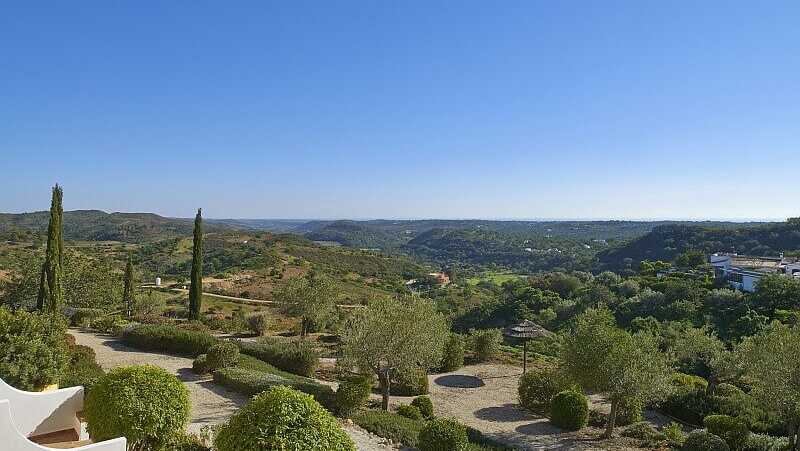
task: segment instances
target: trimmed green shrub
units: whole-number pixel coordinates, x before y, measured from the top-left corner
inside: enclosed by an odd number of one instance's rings
[[[705,430],[695,430],[689,433],[681,449],[683,451],[730,451],[729,447],[723,439]]]
[[[365,405],[369,399],[372,388],[372,379],[368,377],[350,377],[340,382],[336,394],[336,404],[338,415],[345,417],[349,417]]]
[[[192,369],[196,374],[201,375],[209,374],[211,371],[207,358],[207,354],[201,354],[195,358],[192,364]]]
[[[206,333],[210,333],[211,329],[203,323],[199,321],[194,320],[190,320],[185,322],[177,323],[177,327],[183,330],[198,332]]]
[[[732,450],[737,451],[743,449],[750,433],[745,423],[739,419],[726,415],[709,415],[703,419],[703,424],[709,432],[722,438]]]
[[[704,417],[712,410],[704,389],[695,389],[691,387],[678,387],[661,403],[661,410],[670,415],[676,418],[691,424],[701,424]]]
[[[319,364],[319,355],[308,343],[301,341],[288,342],[272,338],[264,337],[255,343],[238,341],[237,343],[242,353],[255,357],[288,372],[307,377],[313,376],[316,369]]]
[[[210,347],[207,352],[207,364],[210,371],[235,366],[238,361],[239,355],[239,347],[234,343],[222,341]]]
[[[73,327],[77,327],[87,322],[90,324],[95,319],[105,315],[105,311],[101,309],[91,308],[78,308],[74,310],[74,313],[69,317],[70,325]]]
[[[503,340],[502,333],[499,329],[482,329],[482,330],[473,330],[470,337],[475,358],[479,362],[486,362],[494,358],[498,353]]]
[[[675,422],[671,422],[670,424],[662,428],[662,432],[667,439],[667,443],[669,447],[674,449],[678,449],[682,447],[684,443],[686,438],[683,432],[682,428],[679,424]]]
[[[335,404],[335,394],[331,388],[310,379],[302,378],[293,379],[270,373],[242,368],[233,367],[220,369],[213,372],[214,382],[242,394],[252,396],[277,385],[284,385],[312,395],[318,402],[330,410],[334,410]]]
[[[463,338],[457,334],[451,334],[445,345],[443,357],[440,369],[444,372],[448,372],[455,371],[464,366],[464,357],[465,347]]]
[[[419,446],[420,451],[461,451],[465,450],[468,444],[467,428],[453,419],[439,418],[428,422],[419,434]]]
[[[538,413],[547,414],[550,410],[550,404],[553,397],[560,392],[569,388],[568,384],[558,370],[552,367],[546,367],[531,369],[520,378],[518,388],[518,398],[521,406],[531,411]]]
[[[105,374],[102,368],[97,364],[94,350],[86,346],[78,345],[70,347],[70,359],[67,367],[58,384],[63,388],[78,386],[83,386],[87,391]]]
[[[412,400],[411,405],[417,407],[425,419],[434,419],[434,407],[431,398],[428,396],[418,396]]]
[[[787,451],[790,447],[788,438],[784,437],[775,437],[764,434],[750,434],[744,447],[743,451]]]
[[[468,451],[513,451],[514,449],[495,439],[474,428],[467,426],[466,428],[469,441],[470,442],[467,448]]]
[[[674,373],[671,380],[671,384],[676,387],[681,388],[688,388],[696,390],[707,390],[708,382],[703,378],[699,376],[686,374],[682,373]]]
[[[170,325],[142,325],[123,330],[122,339],[126,344],[139,349],[172,353],[194,357],[207,352],[209,348],[218,342],[216,338],[207,333],[186,330]]]
[[[326,451],[331,450],[356,451],[355,445],[338,423],[336,419],[310,396],[284,386],[271,388],[255,397],[230,419],[228,423],[221,426],[216,434],[214,446],[219,451],[290,450]]]
[[[103,316],[93,319],[90,324],[90,328],[97,331],[108,334],[111,334],[129,324],[129,321],[117,315],[110,315],[108,316]]]
[[[415,406],[411,405],[401,404],[396,408],[396,413],[404,417],[414,420],[423,420],[424,418],[422,414],[419,409]]]
[[[555,425],[566,430],[579,430],[587,424],[589,410],[587,397],[582,393],[572,390],[565,390],[554,396],[551,402],[551,422]]]
[[[61,315],[30,313],[22,309],[12,312],[0,306],[0,377],[9,384],[21,390],[35,390],[43,388],[51,384],[58,383],[68,365],[70,357],[66,337],[66,322]]]
[[[264,336],[268,332],[269,324],[269,315],[264,312],[259,312],[251,315],[247,317],[247,321],[250,331],[259,336]]]
[[[714,391],[714,395],[724,397],[736,396],[745,395],[746,393],[738,387],[734,385],[727,383],[722,383],[717,385]]]
[[[429,392],[429,383],[427,373],[421,369],[417,369],[406,372],[396,372],[392,374],[391,387],[390,385],[391,394],[397,396],[415,396],[424,395]]]
[[[372,433],[381,437],[390,439],[397,443],[402,443],[408,446],[414,447],[418,446],[419,435],[424,425],[424,422],[409,419],[395,413],[379,410],[381,411],[366,411],[357,415],[352,418],[355,424]]]
[[[189,418],[190,404],[188,391],[179,379],[158,367],[147,365],[117,368],[98,380],[86,398],[84,412],[90,435],[96,442],[122,436],[127,437],[129,449],[145,449],[156,448],[170,442],[174,437],[183,432]]]
[[[649,423],[645,421],[641,421],[627,426],[622,430],[621,435],[625,437],[635,438],[641,441],[643,446],[648,447],[657,447],[661,444],[666,441],[666,436],[658,431]]]

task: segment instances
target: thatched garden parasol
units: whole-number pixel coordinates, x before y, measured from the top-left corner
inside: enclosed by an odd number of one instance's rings
[[[526,371],[527,367],[527,342],[531,339],[533,339],[552,335],[552,333],[543,327],[529,320],[525,320],[520,323],[509,327],[505,329],[504,336],[524,341],[523,342],[523,375]]]

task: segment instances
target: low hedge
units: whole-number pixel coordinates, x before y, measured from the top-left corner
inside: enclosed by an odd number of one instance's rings
[[[210,373],[211,369],[208,363],[207,354],[201,354],[195,358],[192,364],[192,369],[196,374],[201,375],[205,375]]]
[[[308,344],[299,341],[289,342],[271,338],[263,338],[257,342],[248,342],[238,341],[237,343],[242,353],[255,357],[288,372],[307,377],[313,376],[316,369],[319,364],[319,354]]]
[[[424,426],[424,422],[410,419],[402,416],[398,414],[380,410],[382,411],[368,411],[360,413],[352,418],[353,422],[367,431],[384,438],[388,438],[397,443],[402,443],[408,446],[417,447],[419,442],[419,435]]]
[[[288,386],[311,395],[321,404],[330,410],[335,409],[335,394],[331,388],[309,379],[301,378],[287,378],[277,374],[236,367],[218,369],[212,373],[214,382],[244,395],[253,396],[272,387],[280,385]]]
[[[419,447],[421,451],[462,451],[466,449],[468,445],[468,437],[466,428],[455,420],[444,418],[439,418],[427,422],[425,426],[419,434]]]
[[[411,405],[402,404],[397,407],[396,412],[397,414],[410,419],[415,420],[423,420],[424,418],[422,414],[419,409],[415,406]]]
[[[188,330],[169,325],[142,325],[123,330],[122,339],[126,344],[139,349],[172,353],[194,357],[206,353],[210,347],[219,342],[219,340],[207,333]]]

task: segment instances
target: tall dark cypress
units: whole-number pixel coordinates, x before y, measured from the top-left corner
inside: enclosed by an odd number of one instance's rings
[[[123,301],[126,311],[127,316],[131,316],[133,312],[133,307],[135,303],[134,271],[131,255],[128,256],[124,277]]]
[[[193,256],[191,272],[191,283],[189,293],[189,318],[197,321],[200,317],[202,298],[202,277],[203,249],[202,224],[201,209],[198,209],[194,225]]]
[[[64,252],[63,233],[63,190],[57,183],[52,190],[52,194],[46,253],[40,279],[40,284],[37,302],[37,310],[55,313],[59,312],[64,302],[63,285],[63,256]]]

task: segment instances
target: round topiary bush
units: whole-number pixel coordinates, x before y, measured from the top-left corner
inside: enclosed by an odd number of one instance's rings
[[[550,410],[550,404],[553,397],[560,392],[570,388],[557,369],[552,367],[544,367],[546,368],[533,369],[527,372],[520,378],[518,388],[518,397],[520,404],[524,408],[537,413],[542,413],[547,414]]]
[[[156,448],[173,439],[177,434],[182,433],[189,418],[190,406],[188,391],[176,377],[157,367],[146,365],[116,368],[98,380],[86,397],[84,410],[89,432],[93,440],[100,441],[122,436],[127,437],[129,449],[145,449]]]
[[[258,312],[251,315],[247,318],[248,327],[250,331],[259,336],[263,336],[267,333],[269,326],[269,317],[267,313],[262,312]]]
[[[199,375],[202,375],[210,373],[210,367],[209,367],[206,354],[202,354],[195,358],[192,365],[192,371]]]
[[[239,358],[239,348],[235,343],[224,341],[210,347],[207,353],[207,363],[209,370],[213,372],[218,369],[235,366]]]
[[[347,417],[353,414],[367,403],[372,389],[372,379],[368,377],[353,377],[342,381],[339,386],[336,392],[336,408],[339,415]]]
[[[444,418],[440,418],[429,421],[422,430],[419,435],[419,442],[418,446],[421,451],[461,451],[466,449],[468,445],[468,437],[466,427],[454,420]]]
[[[441,367],[441,371],[446,372],[456,371],[464,365],[464,357],[465,347],[463,338],[457,334],[451,334],[445,345]]]
[[[723,439],[730,448],[734,450],[739,450],[743,449],[748,440],[750,432],[747,426],[742,420],[726,415],[709,415],[704,418],[703,424],[709,432]]]
[[[555,425],[566,430],[579,430],[587,424],[589,410],[587,397],[583,394],[574,390],[565,390],[554,396],[551,402],[551,422]]]
[[[417,408],[425,419],[430,419],[434,418],[434,409],[432,401],[429,396],[419,396],[412,400],[411,405]]]
[[[730,448],[722,438],[707,431],[703,430],[696,430],[689,433],[681,449],[683,451],[730,451]]]
[[[415,406],[402,404],[396,408],[396,413],[404,417],[414,420],[423,420],[423,416],[419,409]]]
[[[228,423],[221,426],[216,435],[214,444],[217,451],[286,450],[326,451],[331,450],[356,451],[355,446],[350,438],[342,429],[336,419],[309,395],[305,394],[284,386],[275,386],[257,395],[232,417]]]

